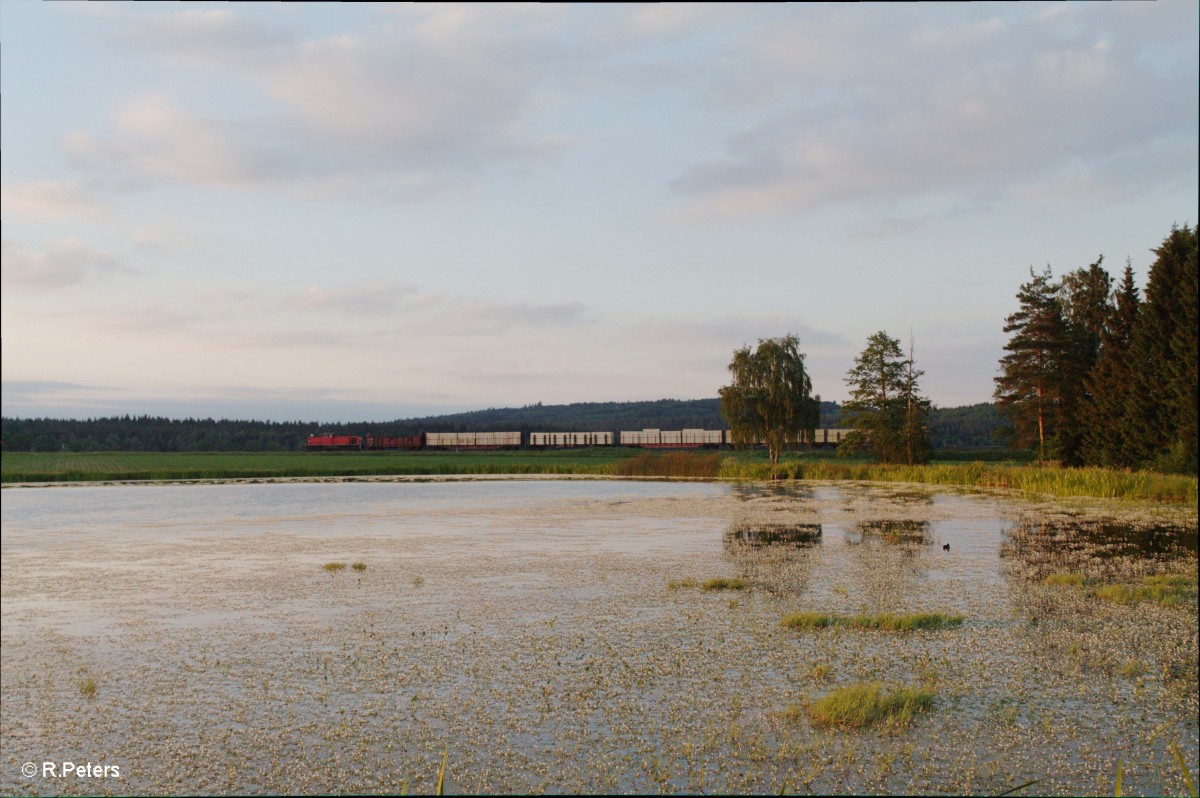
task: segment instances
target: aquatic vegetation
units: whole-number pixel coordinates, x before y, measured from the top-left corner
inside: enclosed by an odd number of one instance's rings
[[[356,562],[351,565],[351,567],[353,570],[361,572],[361,571],[365,571],[367,567],[365,563],[361,562]]]
[[[347,567],[344,562],[327,562],[322,566],[324,570],[331,572],[335,572],[343,570]]]
[[[774,465],[764,462],[750,462],[734,457],[726,457],[721,463],[719,474],[721,479],[860,480],[970,486],[1009,489],[1036,494],[1064,497],[1078,496],[1163,501],[1195,504],[1198,496],[1197,477],[1182,475],[1168,475],[1147,471],[1131,472],[1117,469],[995,465],[980,462],[915,466],[795,460],[786,460]]]
[[[420,587],[424,585],[425,581],[424,577],[420,575],[415,575],[411,581],[411,584],[415,587]]]
[[[1120,604],[1128,604],[1140,602],[1151,602],[1166,606],[1178,605],[1195,595],[1197,588],[1196,581],[1185,576],[1177,575],[1154,575],[1143,577],[1141,584],[1106,584],[1095,588],[1094,593],[1098,598]]]
[[[841,688],[810,703],[807,708],[807,712],[814,722],[820,725],[859,728],[883,721],[898,725],[904,725],[910,722],[919,714],[928,710],[933,705],[934,693],[927,689],[906,687],[887,690],[879,683],[864,683]]]
[[[745,590],[749,588],[749,583],[743,579],[739,578],[715,577],[704,581],[701,586],[703,590],[708,591],[739,590]]]
[[[856,629],[891,631],[907,631],[933,629],[949,626],[958,626],[964,621],[963,616],[940,613],[920,613],[898,614],[885,613],[844,616],[811,612],[791,613],[783,618],[782,625],[790,629],[819,629],[835,626],[841,626]]]
[[[716,478],[721,468],[721,456],[715,453],[675,452],[662,454],[647,452],[616,462],[612,467],[611,473],[620,476],[646,476]]]
[[[90,677],[86,677],[79,682],[78,686],[80,694],[86,698],[90,699],[94,698],[97,692],[97,684],[94,678]]]
[[[1062,585],[1081,586],[1085,584],[1085,578],[1082,574],[1074,573],[1054,573],[1045,577],[1044,582],[1048,585]]]

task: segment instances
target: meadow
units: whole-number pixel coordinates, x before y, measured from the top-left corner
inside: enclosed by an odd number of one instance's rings
[[[759,452],[648,452],[636,449],[615,447],[571,450],[466,452],[384,452],[160,453],[156,452],[60,453],[4,452],[0,472],[3,484],[49,482],[95,482],[141,480],[245,479],[529,474],[638,477],[678,477],[735,480],[841,480],[920,483],[934,485],[1008,489],[1049,496],[1145,500],[1196,504],[1197,477],[1099,468],[1064,468],[1007,461],[958,461],[953,454],[924,466],[884,465],[862,460],[835,459],[830,452],[798,452],[773,465]]]

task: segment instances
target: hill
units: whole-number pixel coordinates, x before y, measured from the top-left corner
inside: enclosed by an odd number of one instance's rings
[[[246,420],[176,419],[126,416],[83,420],[27,419],[0,419],[4,449],[20,451],[286,451],[303,449],[307,435],[319,431],[346,434],[409,435],[421,432],[507,430],[536,430],[540,431],[674,429],[694,428],[722,429],[726,426],[719,412],[719,399],[709,399],[531,405],[519,408],[499,408],[381,423],[320,424],[309,422],[269,422]],[[992,404],[935,410],[930,421],[936,448],[975,448],[996,445],[992,435],[1001,423]],[[840,426],[840,408],[835,402],[821,402],[821,427]]]

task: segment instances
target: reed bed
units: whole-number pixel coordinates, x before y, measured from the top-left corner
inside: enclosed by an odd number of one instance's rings
[[[721,455],[713,453],[672,452],[663,454],[646,453],[618,462],[613,466],[612,473],[619,476],[643,476],[717,478],[721,468]]]
[[[934,693],[923,688],[901,688],[886,690],[880,683],[865,683],[843,687],[811,703],[807,708],[808,714],[817,725],[859,728],[883,721],[896,725],[906,725],[919,714],[928,710],[933,705]]]
[[[996,465],[981,462],[911,466],[820,461],[786,461],[776,464],[743,461],[728,456],[722,462],[719,476],[724,479],[786,480],[848,480],[919,483],[1008,489],[1060,497],[1078,496],[1196,503],[1198,498],[1197,477],[1161,474],[1145,471],[1133,472],[1113,469]]]
[[[793,629],[820,629],[838,626],[856,629],[891,631],[907,631],[936,629],[949,626],[958,626],[964,621],[963,616],[938,613],[917,613],[899,614],[885,613],[844,616],[812,612],[801,612],[786,615],[781,622],[782,627]]]

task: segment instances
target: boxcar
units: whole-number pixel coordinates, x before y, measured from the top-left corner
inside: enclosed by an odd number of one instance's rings
[[[613,444],[614,433],[610,432],[530,432],[529,447],[543,448],[547,447],[556,448],[602,446],[609,446]]]
[[[425,433],[425,439],[424,443],[426,448],[472,449],[486,449],[519,448],[521,444],[521,432],[471,432]]]
[[[326,450],[342,450],[361,449],[363,441],[361,436],[326,435],[310,435],[307,440],[306,449],[319,451]]]

